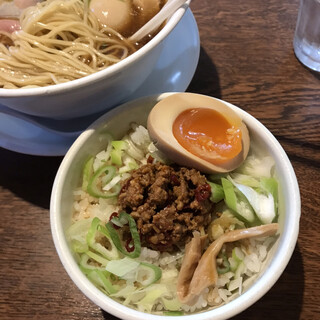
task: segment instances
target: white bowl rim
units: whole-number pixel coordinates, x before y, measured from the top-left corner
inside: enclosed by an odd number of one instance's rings
[[[273,135],[263,124],[248,113],[238,107],[221,99],[237,112],[240,114],[249,128],[254,124],[255,128],[264,133],[273,150],[281,160],[278,164],[281,167],[279,171],[284,171],[286,177],[286,186],[289,192],[292,196],[292,201],[286,204],[287,206],[286,212],[290,212],[293,217],[285,227],[281,242],[278,247],[275,253],[278,259],[272,259],[268,269],[260,276],[262,281],[252,284],[248,290],[234,300],[217,308],[199,313],[181,316],[179,318],[194,320],[220,320],[227,319],[243,311],[252,305],[268,292],[280,277],[287,265],[293,253],[297,241],[299,230],[299,223],[301,211],[300,192],[296,176],[293,168],[283,148]],[[175,92],[172,92],[140,98],[123,104],[109,111],[98,119],[84,132],[80,135],[71,147],[64,158],[58,170],[53,186],[50,205],[50,219],[52,235],[57,252],[64,267],[70,277],[82,292],[86,296],[97,305],[104,310],[122,319],[135,320],[145,319],[148,320],[168,320],[173,318],[169,316],[163,316],[144,313],[124,306],[104,294],[91,283],[81,271],[75,261],[71,253],[64,235],[61,218],[58,214],[59,203],[62,196],[60,186],[65,177],[73,158],[82,147],[83,143],[94,133],[95,128],[100,126],[104,122],[132,104],[140,103],[146,99],[162,99],[169,95],[175,94]]]
[[[151,50],[164,40],[180,21],[183,16],[189,7],[191,0],[186,0],[186,4],[182,5],[167,21],[164,27],[146,44],[138,50],[126,58],[119,62],[104,69],[84,77],[63,83],[41,87],[31,88],[26,88],[8,89],[0,88],[0,98],[11,98],[35,96],[40,96],[66,92],[85,86],[89,83],[94,83],[103,79],[108,76],[111,76],[124,69],[136,61],[141,59]]]

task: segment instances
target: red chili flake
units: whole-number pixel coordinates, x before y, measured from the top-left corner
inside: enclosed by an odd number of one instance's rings
[[[131,179],[127,179],[121,188],[120,193],[122,193],[126,192],[130,184]]]
[[[115,217],[118,217],[118,213],[117,212],[113,212],[110,216],[109,221],[111,221],[112,224],[115,229],[120,229],[120,227],[114,224],[114,222],[113,224],[111,220]]]
[[[205,184],[198,186],[195,190],[195,196],[196,200],[200,202],[205,200],[209,198],[211,194],[211,188],[209,184]]]
[[[154,160],[154,159],[150,154],[147,159],[147,163],[152,164]]]
[[[173,174],[170,176],[170,180],[173,185],[179,185],[179,180],[177,176],[178,175]]]
[[[125,247],[128,253],[129,252],[133,252],[135,248],[134,245],[133,240],[134,239],[131,238],[127,239],[127,240],[125,244]]]

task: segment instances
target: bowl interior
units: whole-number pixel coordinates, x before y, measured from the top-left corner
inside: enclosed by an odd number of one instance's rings
[[[95,122],[76,140],[66,155],[59,169],[53,186],[50,209],[52,234],[57,251],[68,274],[85,295],[104,310],[123,319],[159,319],[160,316],[142,313],[121,305],[100,292],[82,273],[74,260],[66,239],[65,230],[71,225],[71,220],[73,197],[73,190],[80,185],[81,174],[83,165],[87,159],[105,148],[105,133],[109,132],[116,138],[123,136],[128,130],[130,123],[135,122],[146,126],[148,114],[151,109],[157,102],[174,93],[166,93],[143,98],[122,105],[110,111]],[[280,235],[264,265],[264,270],[250,287],[240,296],[227,304],[212,310],[182,317],[190,319],[226,319],[246,309],[260,298],[270,289],[280,276],[285,268],[291,256],[295,246],[298,234],[300,213],[300,198],[298,186],[294,171],[286,154],[276,139],[262,124],[247,113],[233,105],[227,104],[241,116],[249,129],[251,137],[255,144],[275,159],[276,165],[276,174],[280,185],[279,210]]]

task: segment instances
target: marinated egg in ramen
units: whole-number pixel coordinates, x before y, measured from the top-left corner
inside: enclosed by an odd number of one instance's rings
[[[166,154],[168,158],[177,163],[198,169],[205,173],[228,172],[233,170],[239,166],[246,158],[249,150],[250,142],[249,134],[246,126],[241,119],[230,107],[220,100],[198,94],[186,93],[179,93],[168,97],[156,104],[150,113],[148,119],[148,127],[149,133],[155,144],[158,149]]]
[[[110,0],[106,1],[96,0],[90,0],[90,9],[97,17],[102,24],[110,27],[125,36],[131,35],[148,21],[156,14],[158,13],[160,9],[166,1],[156,0]]]

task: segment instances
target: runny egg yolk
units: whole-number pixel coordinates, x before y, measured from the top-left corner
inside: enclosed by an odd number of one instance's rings
[[[230,121],[222,114],[215,110],[207,108],[191,108],[180,113],[174,121],[172,129],[174,137],[175,137],[181,146],[191,153],[198,157],[214,164],[221,164],[236,157],[242,151],[242,135],[240,127],[241,123],[233,123]]]

